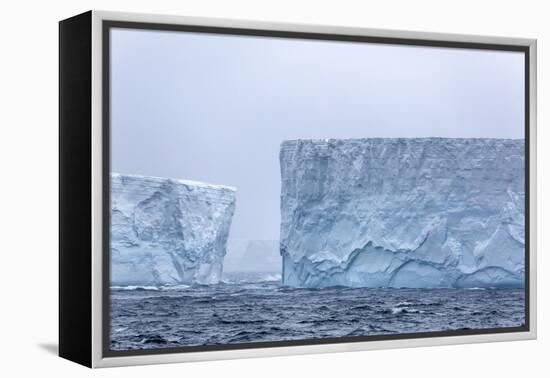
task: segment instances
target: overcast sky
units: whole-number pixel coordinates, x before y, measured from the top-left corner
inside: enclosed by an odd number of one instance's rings
[[[186,179],[237,187],[237,204],[230,237],[249,239],[279,239],[279,202],[280,190],[279,147],[282,140],[304,138],[427,137],[466,137],[523,138],[524,112],[523,53],[304,40],[173,32],[114,29],[112,33],[111,68],[111,168],[116,172]]]

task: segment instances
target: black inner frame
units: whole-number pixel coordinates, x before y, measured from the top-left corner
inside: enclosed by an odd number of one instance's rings
[[[530,332],[530,260],[529,256],[530,246],[530,173],[529,169],[530,163],[530,71],[529,46],[429,40],[419,39],[397,38],[282,31],[236,28],[152,23],[107,20],[102,22],[102,125],[103,139],[102,143],[103,217],[102,311],[102,323],[103,327],[102,344],[102,357],[113,357],[175,353],[198,352],[313,345],[389,340],[395,340],[489,334],[521,332]],[[409,333],[385,335],[359,336],[263,342],[252,342],[232,344],[187,346],[163,348],[115,351],[110,349],[110,195],[110,30],[114,28],[165,31],[173,31],[248,36],[356,42],[401,45],[522,52],[524,56],[524,104],[525,176],[525,248],[524,252],[525,270],[525,319],[523,327],[512,327]]]

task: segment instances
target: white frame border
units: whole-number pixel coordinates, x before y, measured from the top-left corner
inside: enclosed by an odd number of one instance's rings
[[[536,85],[537,67],[537,40],[533,39],[437,33],[330,26],[307,24],[295,24],[225,19],[102,11],[92,11],[92,262],[92,367],[107,367],[245,358],[337,352],[343,352],[412,347],[536,339],[537,319],[536,255],[537,247],[537,170],[536,119],[537,89]],[[216,351],[175,353],[112,357],[102,357],[102,239],[102,198],[102,24],[104,20],[168,24],[176,24],[281,31],[350,35],[457,42],[516,45],[529,47],[530,107],[529,143],[530,147],[530,214],[530,272],[530,332],[520,332],[391,340],[346,343]]]

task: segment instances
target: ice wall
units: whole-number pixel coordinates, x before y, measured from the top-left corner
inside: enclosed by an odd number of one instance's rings
[[[235,189],[230,187],[173,179],[120,174],[112,173],[111,178],[111,285],[131,284],[142,285],[187,284],[191,283],[208,284],[216,283],[220,280],[228,235],[235,206]]]
[[[302,287],[318,287],[338,285],[374,287],[522,287],[524,283],[524,140],[423,138],[411,139],[295,140],[282,142],[280,153],[282,181],[281,206],[281,254],[283,258],[283,282],[287,285]]]

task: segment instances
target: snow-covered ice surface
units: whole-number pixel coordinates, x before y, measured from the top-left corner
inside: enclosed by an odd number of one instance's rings
[[[281,253],[283,257],[283,283],[290,286],[305,287],[349,286],[354,287],[524,287],[524,205],[525,201],[524,176],[524,140],[423,138],[415,139],[380,139],[320,140],[295,140],[282,142],[280,153],[282,182],[281,205]]]
[[[113,173],[111,177],[111,243],[110,247],[111,267],[111,286],[132,285],[149,286],[188,284],[214,284],[220,281],[223,266],[223,259],[226,252],[226,244],[235,207],[235,189],[230,187],[183,180],[133,175],[125,175]]]

